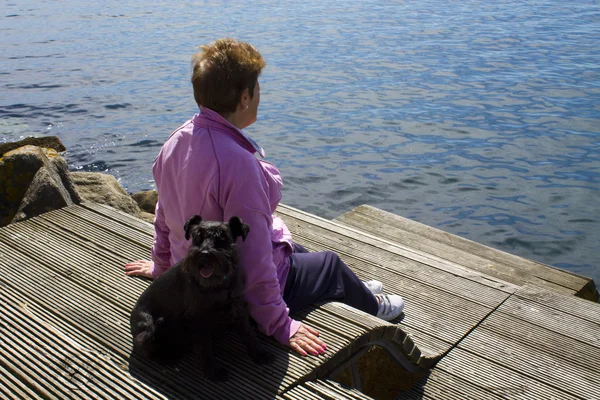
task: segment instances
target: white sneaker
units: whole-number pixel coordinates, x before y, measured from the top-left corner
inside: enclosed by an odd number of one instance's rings
[[[386,321],[390,321],[398,317],[403,311],[405,305],[404,300],[399,295],[394,295],[374,294],[379,303],[379,307],[377,317]]]
[[[381,294],[383,286],[382,282],[375,280],[371,280],[367,281],[363,281],[363,283],[372,294]]]

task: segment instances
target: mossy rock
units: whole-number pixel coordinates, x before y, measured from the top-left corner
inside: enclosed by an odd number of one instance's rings
[[[107,205],[136,217],[140,216],[141,210],[137,204],[120,184],[114,176],[108,174],[93,172],[71,172],[71,178],[77,191],[83,200],[96,203]]]
[[[58,152],[62,152],[66,151],[66,148],[59,139],[58,137],[54,136],[47,136],[43,137],[28,137],[22,140],[16,142],[12,142],[4,143],[0,144],[0,157],[9,152],[24,146],[30,145],[48,149],[52,149]]]
[[[132,197],[137,203],[139,205],[140,209],[147,213],[154,214],[156,206],[158,199],[158,194],[156,190],[147,190],[149,191],[144,191],[133,194]]]
[[[79,202],[79,197],[74,190],[69,178],[68,166],[63,158],[59,156],[55,149],[42,148],[32,145],[27,145],[7,152],[0,159],[0,226],[32,217],[44,212]]]
[[[5,226],[11,222],[20,206],[21,201],[26,193],[38,170],[46,164],[49,155],[53,157],[57,155],[56,151],[51,149],[45,149],[34,146],[26,146],[9,151],[0,158],[0,226]]]

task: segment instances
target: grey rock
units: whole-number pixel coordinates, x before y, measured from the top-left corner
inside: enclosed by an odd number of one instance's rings
[[[92,202],[107,205],[134,216],[139,217],[141,210],[137,204],[128,194],[118,181],[112,175],[93,172],[72,172],[70,175],[78,193],[84,201]]]
[[[46,168],[42,167],[37,172],[22,200],[18,210],[11,222],[14,223],[51,211],[73,204],[69,194],[59,180]]]

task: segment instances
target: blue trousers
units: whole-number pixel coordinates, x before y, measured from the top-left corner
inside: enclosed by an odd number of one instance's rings
[[[354,273],[339,257],[336,253],[330,251],[318,252],[310,252],[302,246],[294,243],[293,248],[293,254],[289,257],[290,269],[285,285],[283,298],[292,313],[299,311],[308,306],[319,302],[332,301],[338,301],[373,315],[377,315],[378,303],[374,296]]]

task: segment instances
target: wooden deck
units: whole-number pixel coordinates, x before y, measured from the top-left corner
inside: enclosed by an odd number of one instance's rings
[[[215,384],[205,379],[190,359],[167,369],[130,356],[129,313],[148,281],[124,276],[123,265],[129,260],[149,257],[153,231],[151,225],[104,206],[85,204],[51,212],[0,230],[0,398],[277,398],[282,399],[338,398],[361,399],[369,397],[327,380],[373,345],[382,346],[407,368],[420,373],[437,364],[415,387],[400,394],[403,399],[555,398],[600,399],[600,305],[525,282],[511,282],[479,272],[459,260],[424,248],[395,242],[393,237],[382,238],[351,226],[349,217],[343,223],[326,220],[283,205],[278,210],[298,242],[312,250],[335,250],[362,279],[378,279],[384,282],[386,292],[402,294],[407,303],[403,320],[390,324],[338,303],[329,303],[295,316],[318,328],[330,348],[325,357],[299,357],[267,338],[263,338],[277,357],[275,365],[257,367],[248,358],[234,334],[219,344],[224,363],[231,368],[232,378],[228,383]]]
[[[336,218],[337,221],[391,241],[400,246],[435,255],[487,276],[492,276],[519,286],[523,286],[529,284],[569,295],[573,295],[598,302],[600,298],[593,280],[587,277],[549,266],[495,249],[391,213],[366,205],[362,205]]]
[[[429,375],[411,389],[401,395],[401,399],[600,399],[600,305],[574,297],[570,297],[534,287],[525,287],[515,293],[442,359]]]
[[[593,280],[500,251],[369,206],[361,206],[335,219],[343,224],[377,235],[403,248],[438,256],[449,262],[459,264],[483,277],[493,277],[506,280],[520,287],[509,296],[473,330],[455,344],[430,373],[411,389],[402,393],[399,399],[600,399],[600,304],[577,297],[598,301],[598,292]]]

